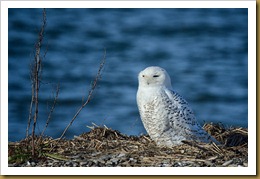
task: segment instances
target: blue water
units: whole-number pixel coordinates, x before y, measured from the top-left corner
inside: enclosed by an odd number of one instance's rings
[[[69,138],[90,130],[85,126],[92,126],[92,122],[98,125],[105,125],[128,135],[139,135],[145,132],[141,122],[136,104],[136,93],[138,85],[137,76],[140,71],[148,66],[157,65],[166,69],[170,74],[174,90],[181,94],[190,104],[201,124],[205,122],[220,122],[227,126],[238,126],[247,127],[248,121],[248,32],[247,9],[206,9],[47,9],[47,25],[45,34],[43,50],[47,49],[46,57],[43,61],[43,71],[41,79],[40,98],[40,108],[36,131],[40,134],[44,127],[55,90],[55,84],[60,83],[60,91],[57,105],[45,134],[55,138],[60,136],[82,103],[82,98],[88,94],[89,87],[98,69],[100,61],[106,47],[106,63],[101,80],[91,102],[82,111],[68,131],[65,137]],[[25,137],[31,97],[30,64],[33,59],[33,50],[37,37],[37,33],[41,25],[42,9],[8,9],[8,48],[9,52],[8,67],[8,96],[8,123],[9,141],[16,141]]]

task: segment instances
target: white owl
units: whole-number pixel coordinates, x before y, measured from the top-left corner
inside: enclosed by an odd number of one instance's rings
[[[219,142],[207,133],[199,124],[196,120],[193,112],[184,98],[172,90],[171,80],[167,72],[162,68],[156,66],[152,66],[148,67],[139,73],[138,79],[139,83],[137,94],[137,103],[142,121],[147,132],[153,141],[154,140],[159,146],[172,146],[182,144],[182,140],[190,140],[207,143],[214,142],[219,145]]]

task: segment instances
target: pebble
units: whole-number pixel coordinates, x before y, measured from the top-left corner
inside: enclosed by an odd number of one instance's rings
[[[244,161],[243,166],[248,167],[248,163],[245,163]]]
[[[83,159],[86,161],[76,161],[78,160],[69,161],[47,160],[42,163],[43,162],[27,162],[23,164],[10,164],[7,166],[12,167],[20,166],[25,167],[35,167],[39,166],[44,167],[89,167],[93,166],[98,167],[129,167],[138,166],[135,164],[142,164],[143,161],[144,165],[147,161],[148,160],[141,160],[140,158],[132,157],[127,157],[127,155],[123,154],[117,154],[113,155],[109,155],[109,157],[107,157],[101,156],[101,158],[91,159]],[[190,161],[175,161],[171,159],[165,159],[153,163],[153,166],[162,167],[203,167],[201,166],[210,167],[214,167],[218,166],[227,167],[247,167],[248,165],[247,160],[243,161],[239,158],[234,158],[234,159],[226,161],[221,165],[217,165],[214,163],[210,161],[206,160],[202,162]]]
[[[225,162],[221,165],[223,166],[227,166],[230,165],[233,161],[234,160],[230,160]]]
[[[133,158],[129,158],[129,162],[134,163],[138,162],[137,161],[137,160]]]
[[[87,165],[89,163],[87,162],[80,162],[80,166],[82,166],[82,167]]]
[[[73,163],[73,167],[78,167],[80,165],[77,163]]]
[[[195,161],[197,160],[189,161],[190,160],[177,161],[172,158],[163,158],[159,161],[158,159],[153,161],[153,157],[148,157],[141,155],[140,156],[133,154],[120,153],[110,154],[97,155],[94,157],[87,157],[87,155],[82,153],[81,157],[78,153],[75,157],[69,157],[73,160],[65,161],[49,159],[43,161],[31,162],[29,161],[22,164],[9,164],[8,167],[18,167],[16,166],[25,167],[40,167],[38,166],[45,167],[93,167],[91,166],[98,167],[128,167],[143,166],[149,166],[148,164],[152,164],[151,166],[162,167],[222,167],[248,167],[248,160],[245,158],[232,158],[232,160],[214,162],[217,160],[219,160],[219,158],[215,156],[214,157],[210,157],[206,160],[201,160]]]
[[[65,166],[69,166],[69,167],[73,166],[73,164],[70,160],[69,162],[67,162],[66,161]]]
[[[125,157],[126,154],[124,153],[120,153],[117,157],[122,158],[120,157]]]
[[[106,164],[107,166],[111,166],[112,165],[112,161],[107,161]]]
[[[114,158],[109,160],[115,165],[117,165],[119,160],[118,158]]]

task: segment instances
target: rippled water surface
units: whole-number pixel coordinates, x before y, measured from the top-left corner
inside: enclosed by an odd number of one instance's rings
[[[146,133],[141,123],[136,104],[136,93],[138,85],[137,76],[140,71],[148,66],[157,65],[166,69],[171,77],[174,90],[178,92],[189,102],[201,124],[206,121],[220,122],[228,126],[240,126],[247,127],[248,119],[248,105],[247,101],[248,91],[248,50],[247,9],[206,9],[47,9],[47,24],[44,41],[45,45],[43,50],[47,50],[46,57],[43,61],[43,71],[41,79],[40,98],[40,106],[37,133],[41,132],[44,127],[55,90],[54,85],[60,82],[60,91],[57,105],[45,134],[54,137],[59,137],[82,103],[82,98],[87,95],[91,83],[98,69],[100,61],[106,47],[106,63],[101,80],[91,102],[83,110],[70,128],[66,136],[69,138],[89,130],[86,126],[91,126],[93,122],[98,125],[105,125],[129,135],[138,135],[142,133]],[[8,68],[9,101],[8,106],[9,141],[24,139],[28,119],[31,96],[30,64],[33,59],[33,50],[37,37],[37,33],[41,25],[42,9],[9,9],[8,26],[9,51]]]

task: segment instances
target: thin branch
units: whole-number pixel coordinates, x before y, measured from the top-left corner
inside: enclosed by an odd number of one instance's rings
[[[52,114],[54,110],[57,103],[59,92],[60,88],[60,84],[57,84],[56,89],[56,93],[54,98],[53,103],[51,108],[46,122],[45,127],[42,132],[41,134],[41,138],[44,134],[44,133],[48,126],[50,119],[51,121]]]
[[[31,100],[29,111],[29,114],[27,126],[26,133],[26,138],[28,138],[29,134],[29,130],[31,122],[32,115],[32,111],[34,100],[34,86],[32,82]]]
[[[100,65],[97,73],[94,80],[91,85],[91,89],[89,91],[88,96],[85,102],[81,106],[75,114],[74,116],[63,132],[59,139],[59,140],[62,139],[65,134],[74,121],[80,113],[85,106],[90,102],[93,97],[93,93],[98,83],[98,82],[101,78],[101,73],[105,63],[106,52],[106,48],[104,51],[104,55],[100,63]]]
[[[32,131],[32,156],[35,156],[35,140],[34,142],[35,136],[35,129],[38,117],[38,105],[39,101],[38,100],[40,85],[40,80],[39,80],[41,72],[41,59],[42,61],[41,53],[41,49],[44,36],[44,32],[46,25],[46,11],[47,10],[43,9],[43,16],[42,25],[39,33],[38,34],[38,39],[35,45],[35,51],[34,64],[32,74],[33,79],[32,81],[33,85],[32,86],[32,90],[34,109],[34,113]]]

